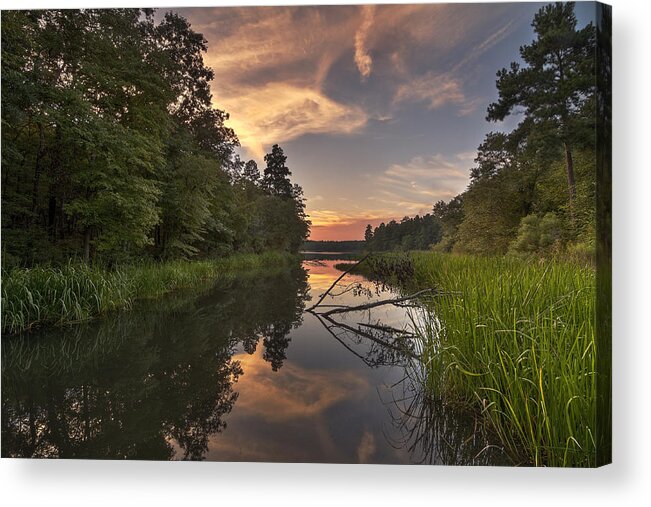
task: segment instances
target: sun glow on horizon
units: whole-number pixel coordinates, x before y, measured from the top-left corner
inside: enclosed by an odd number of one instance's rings
[[[488,54],[505,50],[504,43],[531,18],[506,6],[449,4],[405,4],[401,5],[365,5],[216,8],[179,8],[209,43],[205,61],[216,73],[212,86],[214,106],[230,114],[226,124],[237,132],[243,158],[253,158],[262,170],[264,156],[274,144],[280,144],[287,155],[293,181],[303,187],[307,200],[307,213],[312,221],[311,240],[362,240],[367,223],[375,227],[383,222],[429,213],[435,201],[451,199],[466,188],[476,148],[487,129],[483,110],[494,90],[494,65],[485,64]],[[481,73],[490,68],[490,80]]]

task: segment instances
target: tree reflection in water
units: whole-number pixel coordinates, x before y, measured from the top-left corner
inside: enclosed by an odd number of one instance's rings
[[[289,341],[289,331],[300,324],[307,290],[306,271],[299,268],[268,275],[244,276],[221,280],[212,290],[200,295],[187,292],[146,304],[132,312],[122,312],[95,322],[50,332],[43,336],[17,337],[2,342],[2,457],[116,458],[166,460],[175,458],[200,460],[207,451],[209,438],[226,428],[225,415],[231,411],[237,398],[233,386],[242,372],[239,362],[231,359],[239,342],[251,354],[262,337],[265,359],[275,371],[282,366]]]
[[[407,375],[398,386],[394,386],[390,393],[391,399],[385,403],[392,416],[393,425],[390,433],[385,432],[386,438],[395,448],[407,449],[414,463],[453,465],[512,465],[502,448],[491,442],[490,433],[485,423],[475,414],[460,414],[459,410],[452,405],[446,404],[442,398],[425,394],[422,387]]]
[[[307,324],[296,336],[304,336],[304,354],[310,365],[288,363],[281,373],[264,374],[264,363],[273,373],[283,368],[292,330],[302,324],[308,292],[306,269],[299,268],[266,274],[257,273],[218,280],[212,290],[178,293],[93,322],[41,334],[2,340],[2,457],[177,459],[200,460],[221,444],[246,445],[277,436],[273,431],[286,432],[296,420],[266,419],[280,407],[299,406],[296,418],[325,425],[318,431],[307,430],[274,447],[274,459],[283,460],[295,455],[317,462],[321,437],[332,431],[327,440],[349,446],[343,451],[336,449],[326,456],[350,456],[351,438],[375,424],[378,440],[382,439],[382,426],[387,443],[379,459],[442,464],[497,464],[502,459],[476,419],[424,394],[414,373],[419,353],[412,334],[404,328],[410,308],[358,311],[343,315],[315,315],[328,332]],[[231,414],[233,421],[245,422],[227,437],[213,438],[227,427],[227,417],[237,402],[236,382],[242,374],[241,351],[253,355],[260,346],[251,378],[272,384],[279,399],[267,399],[262,416],[255,409]],[[386,297],[386,289],[358,277],[332,295],[350,304]],[[313,292],[326,288],[337,275],[330,265],[309,272]],[[379,393],[386,408],[377,409],[376,397],[367,405],[360,386],[382,385],[385,378],[393,379]],[[341,412],[348,389],[358,392],[359,413]],[[261,401],[247,393],[244,382],[240,384],[241,406]],[[332,398],[332,376],[347,379]],[[332,347],[333,355],[319,354],[338,341],[347,350]],[[361,360],[358,367],[345,356],[349,352]],[[299,454],[291,454],[294,444],[302,448]],[[401,449],[396,455],[391,446]]]
[[[455,465],[512,465],[503,449],[491,442],[491,434],[485,423],[475,414],[467,413],[445,402],[442,397],[425,392],[423,376],[427,372],[419,358],[418,339],[406,328],[400,329],[384,323],[371,311],[344,312],[353,324],[315,311],[315,315],[330,335],[371,368],[394,366],[400,367],[404,372],[402,380],[385,388],[381,393],[382,400],[391,416],[391,427],[384,430],[385,439],[395,448],[407,450],[412,463]],[[422,320],[424,309],[416,303],[408,305],[393,305],[393,317],[400,315],[398,319],[404,325]],[[383,292],[386,288],[375,285],[375,290],[357,291],[368,299]],[[347,293],[349,288],[355,286],[355,282],[345,286],[331,298],[336,304],[338,295]]]

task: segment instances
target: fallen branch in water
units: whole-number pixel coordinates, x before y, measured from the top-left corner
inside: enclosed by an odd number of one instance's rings
[[[360,282],[352,282],[339,292],[337,293],[333,293],[332,292],[331,297],[338,297],[343,295],[353,290],[357,289],[361,289],[362,285]],[[320,305],[323,307],[326,305]]]
[[[364,257],[354,264],[340,275],[327,290],[325,293],[323,293],[317,303],[305,310],[311,312],[320,305],[320,304],[325,298],[328,295],[341,279],[349,273],[356,267],[360,264],[367,258],[368,258],[370,254],[366,254]]]
[[[431,293],[436,290],[432,288],[428,288],[407,296],[382,300],[377,301],[355,306],[344,306],[330,310],[321,314],[325,317],[335,314],[354,311],[360,311],[369,309],[389,304],[394,304],[412,300],[424,294]],[[311,311],[316,305],[311,308],[307,311]]]
[[[389,326],[372,324],[368,323],[363,323],[359,322],[357,326],[360,326],[377,330],[387,333],[394,333],[404,335],[413,336],[413,334],[403,329],[400,329]]]
[[[349,331],[358,336],[363,337],[375,342],[383,347],[391,349],[399,353],[412,358],[419,358],[412,351],[405,347],[400,347],[380,339],[370,333],[364,331],[359,328],[355,328],[342,322],[337,322],[326,314],[315,314],[320,321],[325,325],[322,318],[331,324],[331,326],[326,326],[326,328],[332,327],[339,328]]]

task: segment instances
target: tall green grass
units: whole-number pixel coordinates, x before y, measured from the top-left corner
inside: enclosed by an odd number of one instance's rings
[[[421,341],[426,374],[422,379],[429,391],[477,408],[485,415],[513,458],[524,464],[552,466],[590,466],[595,464],[596,443],[595,426],[596,415],[595,272],[594,267],[560,260],[532,261],[507,257],[476,257],[417,252],[409,255],[413,273],[410,281],[400,283],[408,290],[425,287],[438,287],[442,293],[430,301],[427,319],[413,324]],[[404,255],[385,256],[378,263],[387,277],[392,275],[390,266],[394,263],[404,272]],[[381,275],[372,261],[366,269]]]
[[[236,271],[288,265],[295,258],[288,254],[270,252],[259,255],[241,254],[217,260],[193,261],[175,261],[163,263],[148,262],[120,267],[111,270],[72,263],[60,268],[39,267],[28,269],[15,269],[2,273],[2,333],[15,333],[28,330],[37,326],[56,325],[81,321],[121,308],[130,308],[137,299],[158,297],[167,292],[183,288],[188,288],[213,281],[218,277]]]

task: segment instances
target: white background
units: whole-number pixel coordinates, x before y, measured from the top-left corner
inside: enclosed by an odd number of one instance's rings
[[[406,505],[421,502],[427,505],[519,506],[582,505],[651,505],[651,410],[651,391],[648,379],[651,372],[649,273],[651,246],[649,242],[651,190],[649,152],[651,146],[650,109],[651,12],[649,0],[612,0],[614,25],[614,120],[613,209],[614,249],[613,282],[614,464],[598,470],[424,467],[410,466],[136,462],[0,460],[0,498],[8,505],[156,505],[160,504],[307,505]],[[163,6],[194,6],[237,5],[236,1],[143,1],[138,5],[132,0],[67,1],[63,0],[4,0],[1,8]],[[246,1],[246,5],[307,3],[299,1]],[[323,1],[314,3],[352,3]]]

